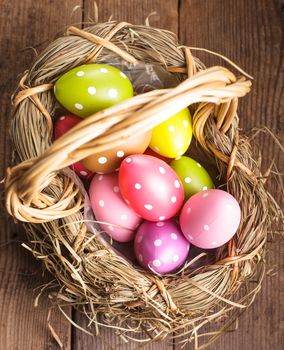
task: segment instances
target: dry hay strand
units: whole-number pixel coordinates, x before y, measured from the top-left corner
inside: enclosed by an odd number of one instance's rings
[[[145,26],[113,21],[92,26],[82,30],[70,26],[65,36],[58,38],[41,53],[31,67],[23,76],[13,100],[15,109],[11,132],[18,164],[8,170],[5,182],[6,208],[14,218],[23,222],[29,238],[28,247],[36,258],[41,260],[48,271],[55,276],[57,289],[52,295],[61,309],[65,305],[73,305],[83,310],[98,334],[101,326],[112,327],[123,340],[134,339],[142,344],[152,340],[171,339],[176,338],[184,345],[189,341],[193,341],[197,350],[204,325],[218,320],[219,329],[205,334],[211,342],[228,328],[239,314],[251,304],[260,288],[263,277],[267,234],[273,222],[283,220],[283,214],[273,198],[265,188],[259,162],[255,159],[250,140],[238,132],[237,99],[250,92],[251,82],[243,76],[238,77],[226,68],[217,66],[206,69],[202,63],[191,54],[190,48],[179,45],[176,36],[168,31]],[[133,265],[102,239],[101,233],[93,231],[84,216],[84,202],[86,198],[81,185],[63,168],[94,153],[104,151],[122,143],[134,134],[144,133],[187,106],[193,109],[193,129],[195,138],[206,159],[211,159],[220,175],[222,185],[241,203],[242,221],[237,233],[228,244],[218,250],[215,261],[194,269],[194,264],[205,256],[204,252],[186,264],[178,273],[161,276],[152,274]],[[156,64],[176,77],[180,83],[177,87],[151,91],[134,97],[108,109],[97,113],[84,120],[55,142],[51,143],[53,121],[55,117],[56,103],[52,89],[59,76],[78,65],[114,59],[118,56],[133,66],[140,62]]]

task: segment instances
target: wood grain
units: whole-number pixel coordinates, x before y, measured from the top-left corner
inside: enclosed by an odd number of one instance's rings
[[[144,23],[147,16],[156,10],[156,15],[151,16],[149,20],[151,25],[171,30],[179,34],[182,43],[198,47],[204,47],[226,55],[255,77],[252,93],[241,101],[239,117],[241,126],[245,131],[266,125],[272,129],[283,142],[284,118],[284,78],[284,4],[282,0],[145,0],[97,0],[100,22],[110,18],[137,23]],[[38,52],[44,47],[66,26],[73,22],[88,22],[95,17],[94,0],[48,0],[38,1],[0,0],[0,64],[1,68],[0,91],[1,95],[0,116],[0,180],[4,175],[4,170],[9,163],[11,158],[8,135],[9,119],[11,108],[9,100],[18,79],[17,75],[28,68],[35,55],[34,51],[27,48],[33,46]],[[35,288],[49,280],[50,276],[42,277],[40,266],[27,251],[20,247],[20,243],[24,238],[19,226],[12,223],[5,215],[1,207],[0,218],[0,349],[15,350],[59,349],[46,325],[49,304],[46,295],[42,297],[38,308],[34,309]],[[269,246],[268,269],[279,270],[277,275],[266,277],[262,290],[253,305],[240,320],[238,331],[225,335],[208,349],[214,350],[251,350],[284,349],[284,310],[283,306],[284,294],[282,286],[284,285],[283,260],[284,246],[283,241],[277,240]],[[92,338],[84,333],[73,328],[58,311],[53,310],[51,320],[52,325],[67,350],[96,349],[134,349],[134,343],[125,344],[110,330],[103,330],[100,338]],[[283,157],[271,138],[261,134],[258,141],[264,152],[264,170],[273,158],[279,165],[280,171],[284,171]],[[147,350],[170,349],[181,349],[178,345],[160,343],[144,346]],[[225,63],[217,59],[201,53],[197,55],[209,65]],[[271,181],[269,185],[275,196],[280,200],[282,195],[276,182]],[[87,326],[86,320],[77,313],[73,311],[73,319],[82,326]],[[72,14],[76,5],[80,6],[83,12],[79,8]],[[193,349],[192,344],[187,346],[186,350]],[[69,307],[67,314],[72,315]]]
[[[55,350],[59,348],[48,329],[47,322],[48,310],[50,304],[46,295],[41,298],[38,308],[34,308],[34,300],[38,292],[34,291],[34,289],[50,280],[52,276],[42,276],[40,264],[36,262],[29,252],[22,248],[20,244],[25,238],[19,226],[14,224],[5,216],[3,207],[1,208],[0,245],[0,349],[11,350],[50,349]],[[0,112],[0,129],[1,133],[0,142],[0,180],[4,177],[6,167],[10,164],[11,157],[8,133],[11,110],[10,97],[17,84],[19,74],[28,68],[35,56],[32,46],[39,51],[50,42],[59,31],[63,30],[66,25],[70,23],[72,10],[79,1],[34,1],[30,0],[22,1],[4,1],[0,0],[0,31],[1,35],[0,48],[0,65],[1,69],[0,92],[1,99]],[[69,323],[57,310],[52,310],[50,322],[66,349],[70,349],[71,327]],[[72,18],[73,22],[81,20],[81,14],[75,14]],[[65,311],[70,315],[71,307]]]
[[[179,34],[181,42],[194,47],[203,47],[227,56],[254,77],[252,93],[240,101],[240,127],[247,131],[255,127],[261,127],[265,125],[271,129],[283,143],[284,139],[284,51],[284,20],[283,1],[225,0],[205,0],[201,2],[197,0],[182,0],[180,4],[180,29]],[[209,348],[210,350],[225,349],[235,350],[244,349],[252,349],[265,350],[270,349],[279,350],[284,348],[284,324],[283,287],[284,277],[283,264],[284,242],[278,239],[273,243],[269,245],[268,264],[268,269],[280,270],[274,277],[266,277],[261,291],[253,305],[239,321],[239,328],[237,332],[227,334]],[[257,140],[263,152],[265,169],[273,158],[279,166],[279,170],[283,173],[284,167],[284,159],[278,147],[268,135],[261,134]],[[221,60],[203,53],[196,53],[208,66],[216,64],[225,64]],[[276,199],[283,202],[283,195],[275,181],[270,181],[269,186]],[[190,345],[184,349],[192,349]]]
[[[176,33],[178,32],[178,0],[96,0],[100,22],[106,21],[110,19],[124,21],[135,24],[144,24],[147,17],[151,14],[149,21],[151,25],[161,28],[165,28]],[[94,0],[84,0],[84,21],[89,21],[95,18]]]

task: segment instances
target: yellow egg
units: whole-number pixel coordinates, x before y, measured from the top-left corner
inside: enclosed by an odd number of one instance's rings
[[[170,158],[175,158],[184,154],[188,148],[190,144],[192,137],[192,125],[191,116],[188,108],[186,108],[177,113],[164,122],[155,127],[152,131],[152,136],[151,141],[149,147],[156,152],[161,155]]]

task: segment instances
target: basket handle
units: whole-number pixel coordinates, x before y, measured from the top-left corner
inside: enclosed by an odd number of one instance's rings
[[[216,66],[200,72],[187,79],[176,87],[171,89],[157,90],[136,96],[121,103],[93,115],[84,120],[56,141],[41,155],[37,158],[25,161],[12,168],[8,169],[5,182],[6,198],[6,205],[8,212],[18,220],[32,222],[47,222],[67,215],[78,210],[83,200],[76,185],[70,186],[70,181],[65,180],[65,185],[70,188],[68,194],[63,196],[56,204],[44,193],[44,188],[54,181],[56,172],[92,154],[108,150],[121,144],[134,135],[146,132],[167,119],[174,114],[194,103],[204,102],[200,111],[195,115],[193,124],[195,137],[207,150],[211,151],[196,121],[202,119],[203,127],[207,119],[214,110],[215,105],[226,104],[236,106],[236,99],[245,95],[250,91],[251,82],[242,77],[237,79],[234,74],[225,68]],[[235,114],[235,108],[232,113],[225,113],[221,110],[216,116],[216,122],[222,130],[222,125],[230,125]],[[233,165],[239,167],[248,172],[251,172],[234,158],[234,164],[230,163],[230,157],[213,152],[220,159],[230,165],[231,170]],[[40,88],[32,92],[42,91]],[[27,92],[26,97],[31,95]]]

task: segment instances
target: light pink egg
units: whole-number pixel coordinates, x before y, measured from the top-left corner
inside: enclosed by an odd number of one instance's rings
[[[113,173],[111,174],[96,174],[93,179],[90,186],[89,193],[92,208],[97,221],[105,222],[105,224],[100,223],[100,225],[104,231],[108,233],[114,240],[121,242],[127,242],[133,239],[135,230],[143,219],[134,212],[134,210],[127,205],[121,196],[118,185],[118,173]]]
[[[151,221],[160,221],[168,219],[174,216],[178,211],[183,203],[184,195],[183,188],[178,177],[171,167],[163,161],[157,158],[150,156],[137,154],[125,158],[121,164],[119,172],[119,185],[121,193],[126,202],[135,210],[135,212],[145,219]]]
[[[71,129],[81,121],[83,119],[73,115],[66,115],[61,117],[56,121],[54,129],[54,136],[55,140],[59,138]],[[89,180],[93,177],[94,173],[88,169],[80,162],[76,162],[69,166],[79,177],[85,180]]]
[[[152,222],[146,221],[141,224],[135,237],[134,246],[136,258],[142,267],[148,270],[153,270],[161,274],[172,272],[182,265],[185,261],[189,251],[189,244],[182,233],[180,229],[173,219],[161,222]]]
[[[180,219],[181,230],[190,243],[198,247],[206,249],[215,248],[221,246],[230,240],[236,232],[240,224],[241,214],[240,206],[235,198],[227,192],[219,189],[210,189],[210,190],[199,192],[188,199],[181,212]]]

